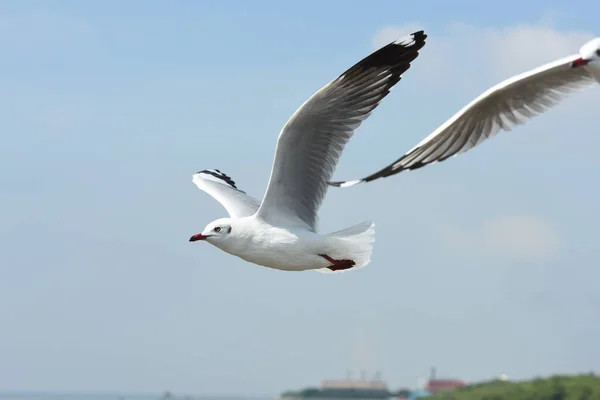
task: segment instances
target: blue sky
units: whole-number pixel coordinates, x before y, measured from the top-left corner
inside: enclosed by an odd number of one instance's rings
[[[600,306],[597,233],[598,161],[598,87],[578,94],[527,125],[502,134],[470,152],[441,164],[353,188],[330,190],[321,213],[321,229],[327,233],[370,218],[378,225],[372,265],[357,272],[331,276],[311,272],[287,273],[250,265],[213,247],[186,241],[212,220],[227,215],[220,205],[190,182],[193,171],[216,167],[232,176],[240,188],[260,198],[267,183],[277,134],[289,117],[312,93],[384,42],[421,27],[429,33],[428,43],[411,69],[350,142],[335,174],[336,180],[361,177],[397,158],[479,93],[505,77],[576,51],[589,38],[600,35],[597,26],[600,4],[590,1],[552,2],[533,1],[427,3],[388,1],[352,6],[347,2],[137,1],[0,1],[0,298],[0,390],[161,392],[270,394],[346,375],[346,369],[380,371],[391,386],[415,386],[435,364],[440,375],[477,381],[505,373],[516,379],[559,372],[570,373],[600,369]]]

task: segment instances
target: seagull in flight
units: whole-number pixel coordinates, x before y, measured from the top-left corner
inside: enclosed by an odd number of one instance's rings
[[[427,36],[423,31],[417,31],[388,44],[363,59],[317,91],[292,115],[279,134],[269,182],[261,202],[242,191],[229,176],[217,169],[207,169],[195,173],[192,179],[196,186],[220,202],[230,216],[210,222],[202,232],[191,236],[190,242],[205,241],[230,254],[249,262],[270,268],[288,271],[315,270],[324,273],[335,273],[365,267],[370,261],[374,239],[374,224],[368,221],[328,234],[318,233],[316,228],[318,211],[327,191],[329,182],[345,146],[356,130],[386,96],[418,56]]]
[[[330,182],[327,184],[337,187],[348,187],[397,174],[406,170],[414,170],[436,162],[440,162],[471,149],[502,131],[509,131],[518,126],[543,113],[572,93],[600,82],[600,37],[588,42],[581,47],[579,53],[551,62],[505,80],[484,92],[401,157],[381,170],[360,179]]]

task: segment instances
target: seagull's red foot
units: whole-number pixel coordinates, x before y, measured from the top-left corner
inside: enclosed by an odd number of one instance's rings
[[[355,266],[355,262],[353,260],[347,259],[338,260],[334,259],[329,256],[324,254],[320,254],[320,256],[324,258],[332,264],[332,265],[326,268],[330,269],[332,271],[336,271],[345,270],[349,269]]]

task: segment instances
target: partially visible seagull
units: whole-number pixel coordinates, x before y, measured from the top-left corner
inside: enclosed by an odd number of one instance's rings
[[[327,183],[330,179],[346,144],[353,135],[356,128],[369,116],[418,56],[427,36],[422,30],[392,42],[369,55],[315,93],[290,118],[279,135],[269,183],[262,202],[241,191],[230,177],[216,169],[202,170],[193,175],[193,182],[223,205],[230,217],[218,219],[207,225],[202,232],[191,237],[190,241],[204,240],[224,251],[249,262],[270,268],[291,271],[314,270],[329,273],[364,267],[370,262],[374,237],[374,224],[369,221],[329,234],[321,234],[316,232],[317,214],[328,188]]]
[[[578,54],[559,59],[508,79],[490,88],[466,106],[405,154],[386,167],[364,178],[344,181],[328,182],[332,186],[347,187],[396,174],[406,170],[414,170],[429,164],[442,161],[471,149],[495,135],[501,130],[508,131],[543,113],[558,103],[571,93],[600,82],[600,38],[596,38],[582,46]]]

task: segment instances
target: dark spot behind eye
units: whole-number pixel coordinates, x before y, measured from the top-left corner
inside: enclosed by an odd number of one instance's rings
[[[232,229],[231,225],[230,227],[229,225],[227,232],[230,233],[231,233]]]

